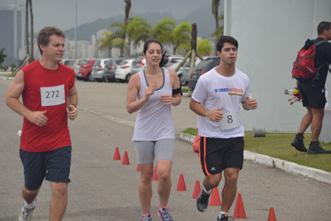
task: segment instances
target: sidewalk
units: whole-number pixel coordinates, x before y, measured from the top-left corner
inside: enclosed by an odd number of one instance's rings
[[[326,183],[331,184],[331,173],[326,171],[321,170],[300,165],[295,163],[280,159],[248,151],[244,151],[244,159],[253,161],[256,163],[264,165],[270,167],[279,169],[292,174],[300,175],[317,180],[318,181]],[[181,133],[179,138],[184,141],[188,142],[193,143],[194,137],[193,135],[185,134],[186,133]]]

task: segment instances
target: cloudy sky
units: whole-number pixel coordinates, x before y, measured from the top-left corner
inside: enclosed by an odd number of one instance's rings
[[[78,9],[78,24],[81,24],[93,21],[99,18],[107,18],[116,15],[124,14],[124,0],[33,0],[33,4],[35,21],[35,30],[38,31],[44,26],[49,25],[53,25],[65,30],[74,27],[75,23],[75,1],[77,1]],[[172,14],[176,18],[181,18],[193,11],[201,7],[210,2],[209,0],[132,0],[132,15],[143,13],[147,11],[160,12],[167,12]]]

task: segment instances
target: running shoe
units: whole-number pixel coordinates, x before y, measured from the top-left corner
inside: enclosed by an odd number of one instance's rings
[[[31,208],[27,208],[23,205],[21,209],[21,212],[19,216],[19,221],[31,221],[33,212],[35,208],[35,206],[34,206]]]
[[[199,196],[196,201],[196,206],[198,210],[198,211],[202,212],[206,211],[206,208],[207,210],[209,200],[210,194],[207,193],[202,189]]]
[[[162,221],[174,221],[174,220],[171,215],[170,216],[169,209],[167,208],[159,208],[157,212]]]
[[[294,139],[291,144],[295,149],[301,152],[307,152],[307,150],[304,144],[304,138],[302,134],[296,134],[295,138]]]

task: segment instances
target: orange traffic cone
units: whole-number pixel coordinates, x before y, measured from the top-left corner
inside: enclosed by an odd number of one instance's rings
[[[157,166],[156,164],[153,171],[153,175],[152,180],[154,181],[158,181],[157,167]]]
[[[195,183],[194,188],[192,195],[193,200],[194,199],[197,199],[198,198],[201,191],[200,181],[199,183],[198,179]]]
[[[219,192],[216,186],[215,188],[213,188],[210,198],[209,205],[212,206],[220,206],[221,204],[221,202]]]
[[[183,174],[180,174],[179,179],[177,185],[177,191],[186,191],[186,186]]]
[[[270,208],[269,210],[268,221],[277,221],[274,208]]]
[[[116,146],[113,156],[113,160],[121,160],[120,153],[119,152],[119,148]]]
[[[129,165],[130,164],[127,151],[125,151],[124,154],[122,161],[122,165]]]
[[[236,202],[233,216],[234,219],[239,218],[247,218],[244,205],[243,200],[241,194],[242,193],[238,193]]]

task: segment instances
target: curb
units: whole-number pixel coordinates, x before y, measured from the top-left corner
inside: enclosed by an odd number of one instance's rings
[[[304,166],[291,162],[277,158],[275,158],[265,155],[256,153],[249,151],[244,151],[244,159],[246,160],[250,160],[256,163],[264,165],[269,167],[276,168],[289,173],[297,175],[302,175],[302,176],[314,179],[318,181],[326,183],[331,184],[331,173],[326,171],[305,166]],[[194,137],[195,136],[183,133],[180,133],[179,138],[184,141],[191,143],[193,143]]]

